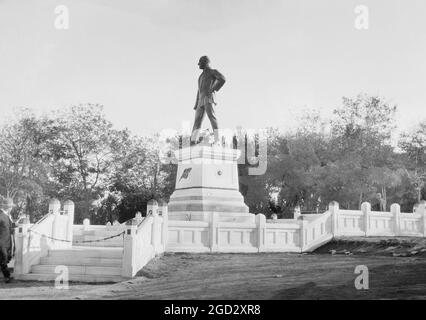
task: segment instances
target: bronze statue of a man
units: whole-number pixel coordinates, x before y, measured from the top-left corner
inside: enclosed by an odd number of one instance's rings
[[[198,80],[198,89],[196,101],[194,108],[195,110],[195,119],[191,137],[191,145],[197,144],[198,137],[202,122],[206,113],[207,114],[214,132],[215,139],[215,143],[219,143],[218,125],[215,113],[214,106],[216,105],[215,96],[215,92],[219,91],[226,81],[224,76],[217,70],[210,68],[210,59],[206,56],[202,56],[198,61],[199,68],[203,70]]]

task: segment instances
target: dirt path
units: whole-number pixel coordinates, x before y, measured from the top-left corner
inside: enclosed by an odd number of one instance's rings
[[[411,256],[393,256],[390,251],[395,250],[402,252],[400,248],[385,250],[389,247],[399,247],[395,241],[386,247],[380,238],[367,245],[356,238],[347,242],[338,241],[321,248],[317,254],[294,254],[272,253],[248,254],[167,254],[160,258],[152,261],[140,272],[137,278],[117,284],[91,285],[71,284],[69,290],[56,290],[51,283],[16,282],[10,285],[0,284],[0,298],[5,299],[180,299],[426,299],[426,253],[421,252]],[[369,268],[370,289],[361,291],[355,289],[354,282],[356,276],[354,270],[357,265],[365,265]],[[346,248],[346,254],[339,254],[344,246],[355,252],[361,245],[362,251],[351,255]],[[407,252],[412,251],[412,247],[405,246]],[[337,254],[330,254],[329,250],[336,250]]]

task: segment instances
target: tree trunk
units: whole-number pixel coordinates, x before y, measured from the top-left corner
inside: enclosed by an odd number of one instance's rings
[[[382,193],[384,201],[384,211],[386,211],[387,207],[387,197],[386,190],[386,186],[382,186]]]
[[[361,208],[363,197],[363,193],[361,190],[359,198],[359,210],[361,210]]]

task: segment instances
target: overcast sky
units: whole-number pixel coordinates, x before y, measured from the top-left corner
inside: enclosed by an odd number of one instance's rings
[[[398,124],[403,128],[411,127],[424,117],[426,94],[426,0],[394,0],[357,1],[347,0],[276,1],[272,0],[84,0],[60,1],[0,0],[0,110],[3,117],[15,107],[29,107],[41,111],[87,102],[103,104],[108,117],[120,128],[127,127],[139,135],[167,128],[180,128],[182,121],[192,121],[199,71],[197,64],[199,56],[206,54],[210,56],[213,66],[226,76],[227,82],[219,94],[217,110],[220,126],[233,128],[240,125],[246,128],[278,127],[284,129],[294,124],[294,118],[302,108],[319,108],[326,114],[341,103],[341,96],[354,96],[360,92],[380,95],[399,106]],[[361,4],[369,7],[370,25],[368,30],[358,30],[353,26],[356,16],[355,7]],[[55,17],[54,8],[64,4],[69,10],[70,26],[68,30],[57,30],[54,26]]]

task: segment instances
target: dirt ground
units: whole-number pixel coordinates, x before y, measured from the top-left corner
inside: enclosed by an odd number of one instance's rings
[[[426,240],[401,238],[389,240],[380,238],[365,239],[352,238],[343,240],[336,240],[309,254],[262,253],[254,254],[167,254],[150,262],[134,279],[120,283],[91,285],[83,284],[71,284],[68,290],[55,289],[52,283],[28,282],[0,283],[0,299],[279,299],[426,299]],[[366,265],[369,271],[369,290],[356,290],[354,283],[357,276],[354,272],[356,265]]]

